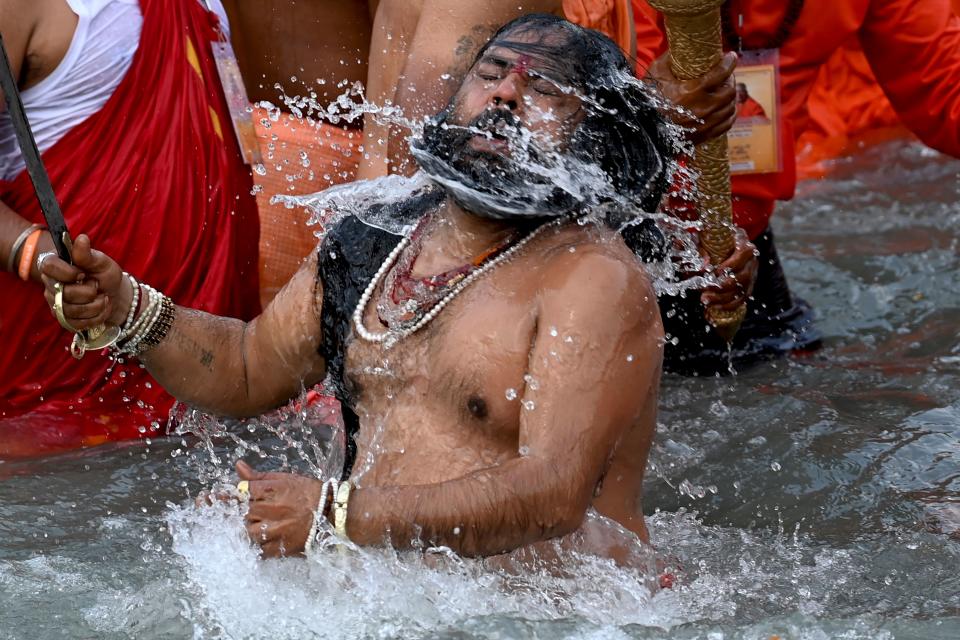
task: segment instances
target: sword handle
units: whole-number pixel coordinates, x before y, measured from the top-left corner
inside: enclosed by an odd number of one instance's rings
[[[51,233],[52,238],[58,255],[64,261],[72,264],[72,240],[68,231],[64,230],[59,234]]]

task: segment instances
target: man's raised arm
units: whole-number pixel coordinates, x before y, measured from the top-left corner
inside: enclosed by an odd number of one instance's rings
[[[464,555],[489,555],[505,552],[536,541],[563,535],[578,528],[618,443],[626,430],[638,424],[653,386],[658,384],[662,355],[662,330],[654,292],[644,274],[623,258],[611,255],[607,248],[588,249],[554,259],[540,304],[537,333],[530,355],[528,373],[537,384],[527,384],[523,399],[533,409],[521,411],[519,456],[506,463],[446,482],[418,486],[356,488],[350,498],[346,530],[352,542],[379,545],[389,537],[393,545],[402,549],[418,539],[427,544],[447,546]]]
[[[562,0],[489,0],[485,2],[463,2],[458,0],[380,0],[374,22],[367,87],[369,98],[379,106],[389,102],[400,107],[407,119],[418,120],[440,111],[454,94],[479,49],[500,26],[521,15],[537,12],[562,14]],[[374,178],[392,173],[411,174],[415,170],[406,143],[407,132],[399,129],[392,130],[367,116],[364,123],[364,145],[370,156],[360,167],[360,178]]]
[[[322,297],[316,277],[316,256],[307,261],[261,315],[249,323],[181,307],[176,308],[174,321],[167,335],[157,346],[141,355],[140,359],[160,384],[178,400],[216,414],[238,417],[257,415],[286,402],[303,388],[321,380],[325,371],[324,361],[316,351],[321,339],[320,306]],[[121,327],[133,302],[133,288],[117,263],[101,252],[93,250],[87,237],[81,234],[74,243],[73,266],[52,255],[45,258],[41,265],[48,304],[54,305],[54,283],[66,283],[63,289],[64,315],[73,328],[83,330],[105,323]]]

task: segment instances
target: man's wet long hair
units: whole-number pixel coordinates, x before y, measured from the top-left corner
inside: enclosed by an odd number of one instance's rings
[[[540,65],[566,81],[585,98],[585,117],[576,130],[570,144],[570,152],[586,161],[594,163],[604,172],[618,195],[629,198],[646,212],[655,212],[670,183],[670,168],[677,151],[663,114],[657,107],[652,87],[633,78],[633,65],[615,42],[599,32],[581,27],[551,14],[528,14],[506,24],[481,48],[474,61],[475,65],[491,46],[502,46],[535,57]],[[525,36],[529,42],[517,40],[516,36]]]

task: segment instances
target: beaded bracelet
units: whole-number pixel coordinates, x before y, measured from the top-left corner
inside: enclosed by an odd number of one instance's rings
[[[161,294],[161,301],[156,320],[150,325],[144,338],[141,342],[138,355],[159,345],[162,340],[168,333],[173,324],[175,312],[175,306],[170,298]]]
[[[138,308],[140,296],[140,287],[135,278],[124,271],[124,276],[126,276],[130,282],[133,290],[133,295],[130,308],[127,315],[126,319],[121,328],[120,340],[125,340],[131,333],[132,325]]]
[[[326,517],[326,513],[328,505],[328,491],[331,496],[330,504],[331,508],[338,489],[338,481],[332,478],[324,482],[322,489],[322,493],[317,507],[313,515],[312,524],[305,543],[304,554],[309,556],[312,552],[314,543],[318,541],[321,526]]]
[[[148,285],[143,284],[141,286],[145,300],[144,309],[131,327],[125,342],[119,350],[130,355],[136,355],[135,351],[136,347],[146,334],[146,326],[151,323],[159,304],[159,300],[154,289]]]
[[[160,344],[169,332],[174,322],[176,308],[171,299],[146,284],[139,284],[144,302],[142,311],[125,332],[121,343],[115,349],[120,353],[138,356]],[[128,321],[132,318],[128,314]]]

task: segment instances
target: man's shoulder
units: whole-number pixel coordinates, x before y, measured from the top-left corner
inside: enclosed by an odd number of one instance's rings
[[[21,41],[25,43],[29,38],[29,34],[34,30],[41,15],[42,3],[38,3],[34,0],[0,0],[0,32],[4,37],[7,48],[11,48],[11,41],[17,43]]]
[[[581,225],[571,224],[559,229],[544,240],[543,255],[550,272],[563,272],[571,270],[580,270],[604,272],[616,271],[646,277],[646,272],[637,256],[628,248],[620,234],[604,226],[593,224]]]
[[[643,307],[656,306],[656,298],[649,276],[640,259],[628,248],[619,234],[607,228],[593,225],[582,227],[572,225],[558,231],[546,240],[543,255],[545,259],[542,280],[542,289],[549,294],[564,298],[571,305],[578,303],[594,304],[599,296],[614,304],[628,300],[631,307]]]

